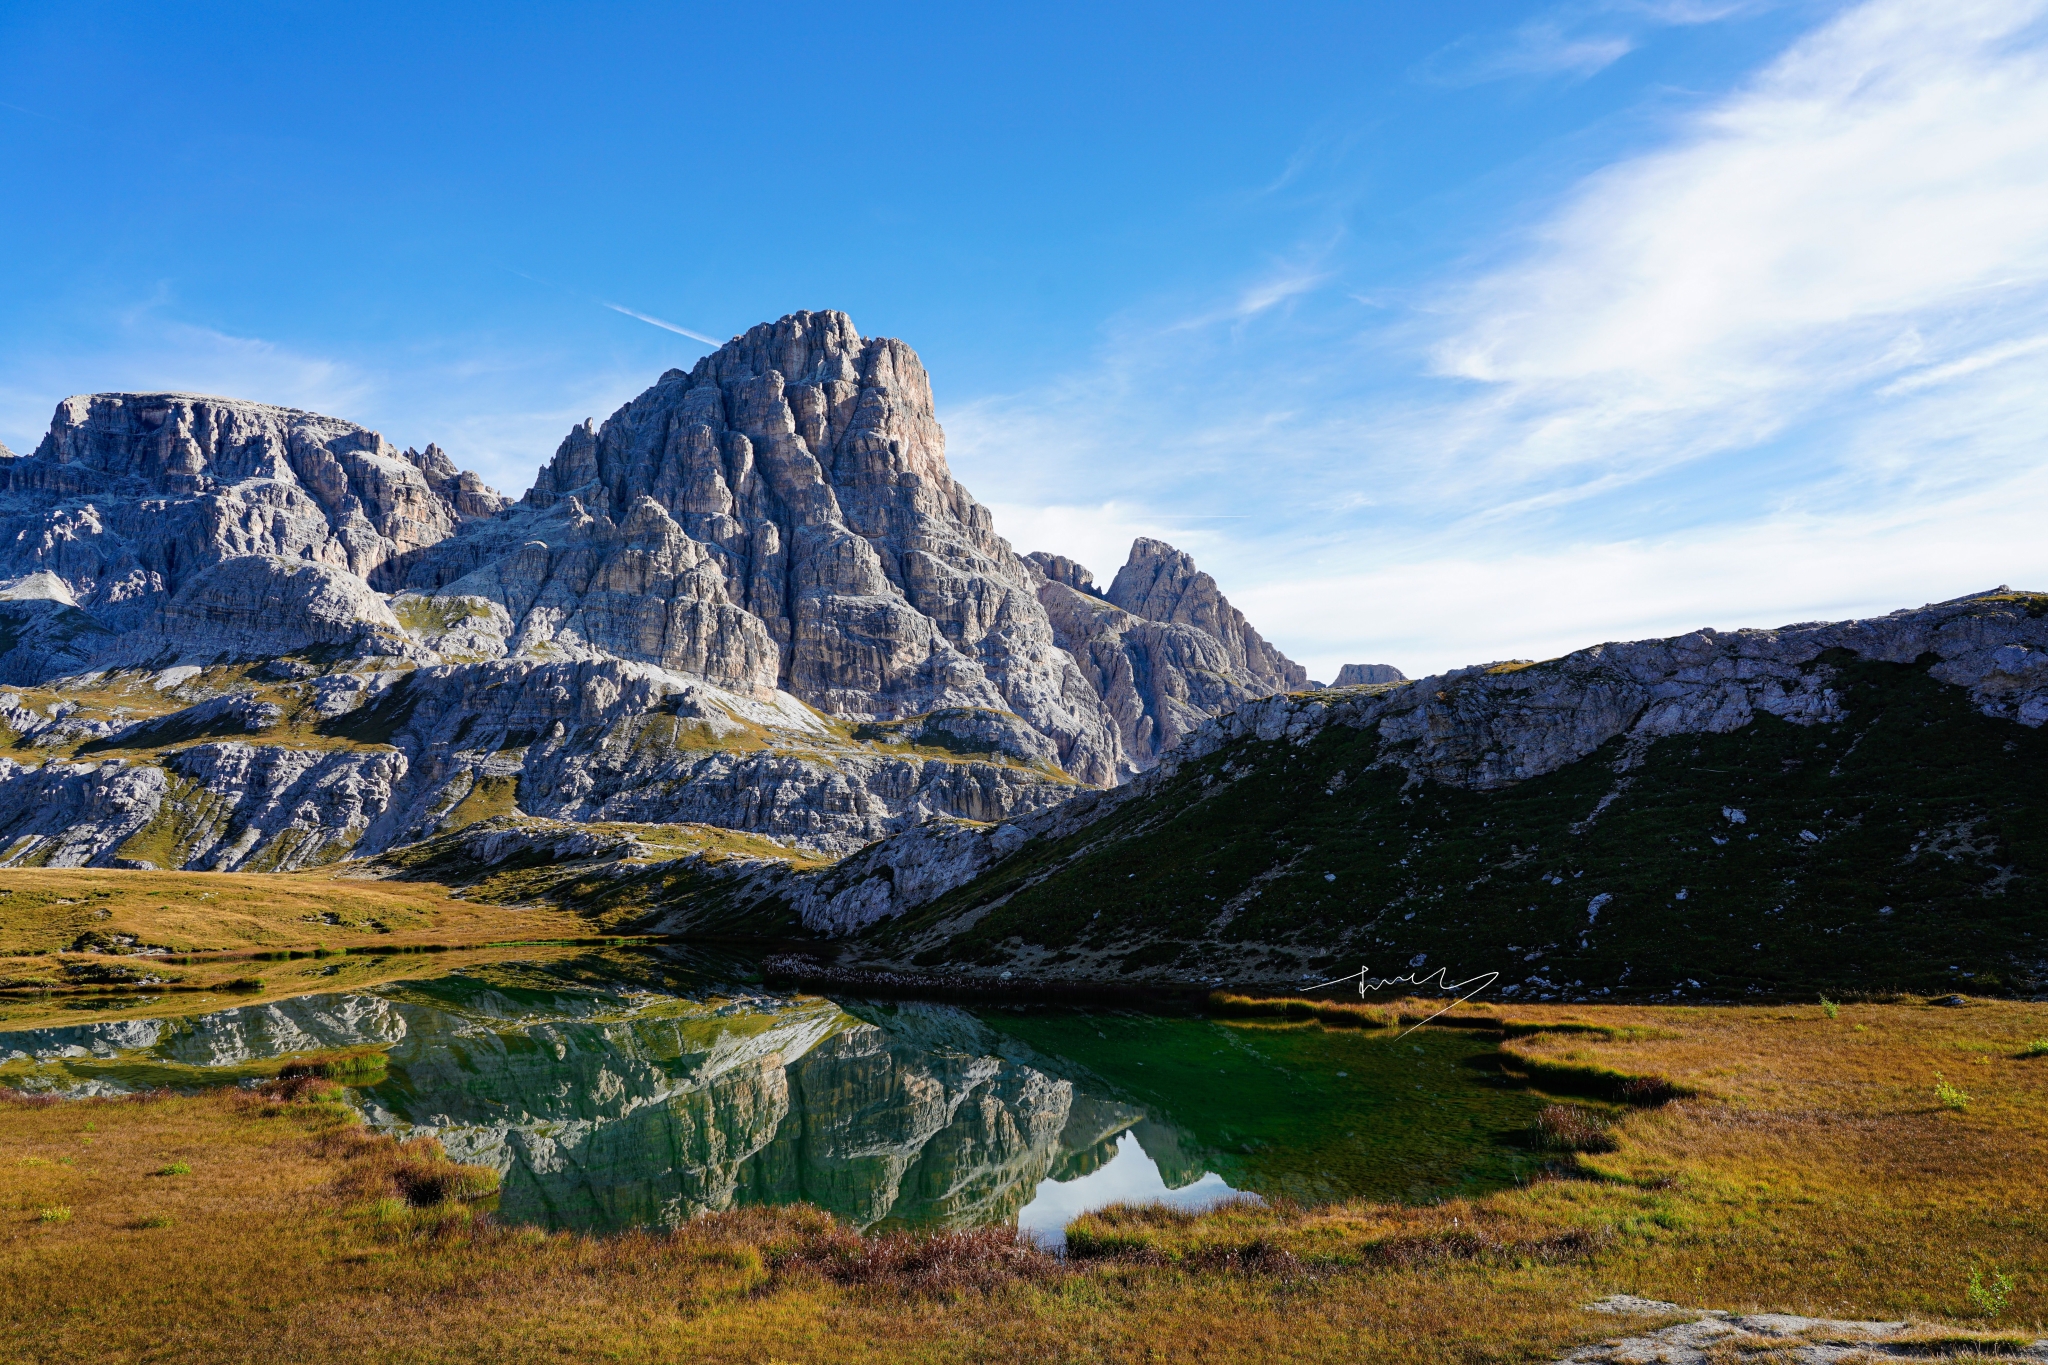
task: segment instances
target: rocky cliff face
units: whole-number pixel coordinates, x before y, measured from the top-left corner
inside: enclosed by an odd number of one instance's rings
[[[322,564],[368,579],[396,557],[446,538],[465,518],[493,515],[504,503],[471,474],[458,472],[437,447],[400,453],[375,432],[333,418],[255,403],[183,394],[103,394],[68,398],[56,410],[50,431],[31,456],[0,461],[0,577],[17,579],[47,571],[63,583],[72,603],[110,631],[137,627],[192,577],[235,555],[269,555]]]
[[[1028,557],[1041,576],[1038,597],[1052,623],[1057,644],[1077,659],[1117,731],[1125,776],[1146,770],[1196,726],[1252,700],[1306,685],[1306,672],[1262,639],[1186,554],[1161,541],[1139,538],[1107,594],[1096,589],[1091,571],[1067,558],[1039,552]]]

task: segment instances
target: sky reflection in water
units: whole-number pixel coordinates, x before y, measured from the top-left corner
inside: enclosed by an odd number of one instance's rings
[[[1233,1198],[1258,1198],[1232,1188],[1215,1172],[1206,1172],[1195,1182],[1177,1189],[1169,1188],[1157,1164],[1144,1150],[1135,1134],[1127,1130],[1116,1138],[1115,1154],[1107,1164],[1091,1173],[1063,1181],[1049,1178],[1040,1182],[1031,1201],[1018,1212],[1017,1226],[1049,1250],[1065,1248],[1065,1226],[1080,1215],[1116,1204],[1155,1204],[1196,1212]]]

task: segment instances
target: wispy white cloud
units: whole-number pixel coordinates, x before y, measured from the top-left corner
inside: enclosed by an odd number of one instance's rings
[[[1771,8],[1782,0],[1567,0],[1505,31],[1473,33],[1446,46],[1420,65],[1415,75],[1426,83],[1461,87],[1510,78],[1590,77],[1637,50],[1657,28],[1696,27]]]
[[[1797,45],[1738,94],[1702,116],[1669,149],[1625,162],[1593,178],[1534,234],[1523,257],[1444,300],[1452,327],[1434,351],[1442,374],[1479,382],[1488,392],[1458,410],[1461,446],[1485,452],[1489,479],[1600,465],[1646,472],[1679,460],[1755,443],[1845,392],[1937,360],[1931,338],[1973,347],[2048,309],[2048,63],[2032,26],[2044,11],[2039,1],[1967,0],[1937,7],[1906,0],[1883,0],[1854,9]]]

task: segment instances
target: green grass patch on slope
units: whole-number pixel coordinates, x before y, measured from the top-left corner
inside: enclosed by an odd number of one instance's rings
[[[1631,995],[2031,989],[2048,971],[2048,732],[1989,718],[1918,665],[1828,659],[1846,713],[1840,724],[1797,725],[1762,714],[1734,733],[1663,738],[1620,774],[1621,742],[1546,776],[1487,793],[1406,780],[1402,770],[1372,766],[1381,755],[1375,732],[1331,724],[1306,744],[1246,738],[1181,769],[1169,782],[1060,840],[1035,840],[943,900],[872,932],[873,952],[926,964],[1005,962],[1028,944],[1163,974],[1287,975],[1297,970],[1501,972],[1512,999],[1607,991]]]

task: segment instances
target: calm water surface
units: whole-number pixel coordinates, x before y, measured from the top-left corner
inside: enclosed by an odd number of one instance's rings
[[[741,1204],[813,1202],[866,1229],[1015,1223],[1050,1242],[1073,1216],[1114,1201],[1150,1201],[1197,1207],[1239,1194],[1321,1203],[1349,1197],[1421,1200],[1511,1183],[1535,1158],[1506,1140],[1544,1103],[1477,1066],[1492,1044],[1460,1031],[1422,1029],[1407,1036],[1122,1011],[996,1009],[765,994],[744,986],[746,963],[678,951],[604,950],[543,962],[475,967],[434,979],[161,1019],[140,1018],[0,1033],[0,1083],[85,1094],[237,1080],[283,1055],[373,1046],[389,1058],[385,1078],[352,1092],[368,1123],[388,1132],[437,1136],[453,1158],[495,1166],[504,1175],[500,1217],[555,1226],[600,1229],[667,1223]]]

